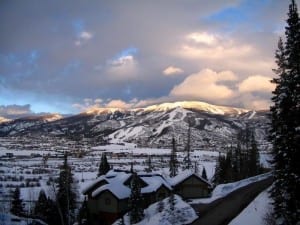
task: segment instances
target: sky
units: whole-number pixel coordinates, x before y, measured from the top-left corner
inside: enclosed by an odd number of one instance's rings
[[[131,0],[63,0],[29,0],[25,1],[9,0],[1,0],[0,5],[0,117],[10,117],[45,112],[68,114],[75,114],[94,107],[110,107],[131,108],[142,107],[153,104],[186,100],[204,101],[213,104],[247,108],[256,110],[267,109],[270,105],[270,98],[274,85],[269,81],[275,76],[272,70],[275,66],[274,55],[279,37],[284,37],[289,0],[166,0],[161,1]]]

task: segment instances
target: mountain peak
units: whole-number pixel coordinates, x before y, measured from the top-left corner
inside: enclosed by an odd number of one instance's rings
[[[90,115],[90,114],[94,115],[103,114],[112,114],[116,112],[124,112],[125,110],[126,109],[118,108],[108,108],[98,107],[94,107],[92,108],[91,108],[84,112],[82,113],[86,114]]]
[[[229,114],[239,114],[249,112],[249,110],[240,108],[221,106],[214,105],[203,102],[197,101],[180,101],[178,102],[169,103],[165,103],[149,106],[143,109],[146,111],[165,111],[176,108],[180,108],[197,110],[206,112],[214,114],[222,114],[220,115]]]
[[[219,106],[199,101],[179,101],[175,102],[169,102],[158,104],[152,105],[142,108],[135,108],[131,109],[117,108],[93,107],[82,113],[85,114],[91,115],[108,114],[114,114],[115,112],[136,111],[134,112],[141,111],[168,111],[177,108],[181,108],[190,110],[194,110],[201,111],[213,114],[225,115],[226,114],[233,114],[238,115],[240,114],[249,112],[250,110],[239,108],[223,106]]]
[[[11,120],[4,117],[1,117],[0,115],[0,123],[8,122],[11,121]]]

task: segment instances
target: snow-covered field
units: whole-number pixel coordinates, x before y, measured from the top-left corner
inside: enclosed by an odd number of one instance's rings
[[[266,223],[265,224],[266,221],[264,220],[266,216],[270,211],[272,209],[271,200],[268,193],[269,189],[267,189],[260,194],[234,219],[228,224],[231,225],[239,225],[243,224],[252,225],[265,225]]]
[[[39,192],[42,188],[48,196],[53,196],[53,180],[58,176],[59,168],[63,163],[62,152],[40,150],[24,148],[7,148],[2,146],[0,149],[0,198],[5,200],[0,202],[0,206],[6,211],[10,208],[11,194],[18,185],[21,191],[21,197],[25,202],[28,209],[33,206],[38,197]],[[150,155],[154,172],[164,175],[169,175],[169,155],[172,149],[148,148],[139,148],[134,144],[121,142],[115,139],[111,144],[103,146],[96,146],[87,150],[87,154],[80,158],[75,155],[70,155],[68,161],[72,168],[79,194],[79,201],[83,200],[83,196],[81,192],[86,183],[96,178],[97,176],[101,155],[106,152],[109,163],[115,169],[120,169],[129,170],[132,161],[135,171],[144,171],[147,166],[146,162]],[[208,179],[212,179],[214,172],[216,163],[219,153],[217,152],[194,150],[191,154],[191,160],[200,175],[204,167],[207,173]],[[177,152],[178,161],[182,162],[186,154],[182,152]],[[13,154],[10,157],[6,154]],[[179,167],[179,171],[183,170]]]
[[[0,213],[0,224],[3,225],[26,225],[30,224],[41,225],[47,225],[47,224],[40,220],[36,219],[32,219],[19,217],[11,214],[9,213]]]
[[[48,150],[40,149],[31,149],[26,146],[16,147],[8,142],[5,142],[0,149],[0,200],[0,208],[1,212],[8,212],[10,207],[11,195],[18,185],[21,191],[21,198],[25,201],[28,212],[34,205],[34,201],[36,201],[40,190],[43,189],[49,197],[54,196],[53,189],[54,179],[58,176],[60,167],[63,163],[62,153],[65,149],[58,151],[51,150],[51,145]],[[69,156],[68,160],[75,178],[79,196],[78,201],[83,201],[83,196],[81,193],[86,184],[92,180],[96,179],[98,171],[101,156],[105,151],[110,164],[115,169],[120,169],[129,170],[132,162],[136,171],[144,171],[147,166],[146,162],[150,156],[154,172],[167,176],[169,173],[169,155],[172,149],[162,148],[142,148],[138,147],[134,144],[123,142],[119,140],[114,140],[108,145],[96,146],[85,149],[85,154],[79,158],[75,153]],[[168,210],[161,213],[156,212],[157,205],[153,204],[149,208],[145,210],[145,219],[139,223],[139,225],[150,224],[164,225],[175,224],[183,224],[188,223],[197,218],[196,214],[191,207],[180,199],[180,197],[176,197],[176,214],[180,215],[180,219],[173,220],[169,215]],[[197,171],[200,175],[204,167],[206,169],[208,180],[214,176],[216,163],[220,153],[216,151],[206,151],[194,149],[190,155],[194,167],[197,166]],[[262,175],[256,177],[233,183],[217,186],[213,193],[211,198],[194,200],[188,203],[207,203],[224,196],[233,191],[252,182],[258,181],[269,175]],[[264,153],[260,155],[262,165],[269,165],[270,154]],[[182,162],[185,156],[185,152],[177,152],[178,161]],[[183,170],[179,167],[179,173]],[[165,200],[165,207],[167,204],[167,200]],[[59,149],[56,145],[55,149]],[[4,218],[4,213],[1,217]]]

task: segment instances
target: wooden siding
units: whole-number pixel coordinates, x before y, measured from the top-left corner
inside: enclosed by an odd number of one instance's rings
[[[196,198],[209,197],[210,193],[210,188],[207,183],[206,183],[200,179],[194,176],[191,176],[182,182],[176,185],[175,188],[175,192],[184,198]]]

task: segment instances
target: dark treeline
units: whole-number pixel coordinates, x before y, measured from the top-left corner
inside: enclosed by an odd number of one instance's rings
[[[249,177],[257,175],[263,172],[263,168],[260,164],[259,153],[257,145],[253,131],[247,126],[245,130],[240,131],[237,137],[237,141],[236,145],[232,145],[228,149],[226,155],[222,155],[220,154],[217,162],[215,175],[214,176],[214,182],[215,184],[232,182],[243,179]]]

